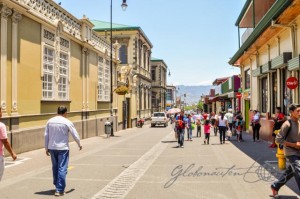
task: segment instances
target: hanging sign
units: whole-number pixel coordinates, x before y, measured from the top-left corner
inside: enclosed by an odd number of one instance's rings
[[[236,96],[236,98],[241,98],[242,97],[242,93],[237,93]]]
[[[286,86],[290,89],[296,89],[298,86],[298,79],[294,77],[289,77],[286,81]]]

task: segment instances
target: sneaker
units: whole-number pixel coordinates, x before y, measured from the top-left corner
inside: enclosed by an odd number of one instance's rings
[[[65,194],[64,190],[63,192],[61,192],[55,191],[55,194],[54,195],[58,197],[59,196],[64,196]]]
[[[225,144],[225,141],[223,141],[223,144]]]
[[[193,141],[191,138],[190,141]]]
[[[181,147],[182,148],[184,148],[183,144]]]
[[[278,195],[278,191],[271,185],[272,195],[272,197],[276,197]]]

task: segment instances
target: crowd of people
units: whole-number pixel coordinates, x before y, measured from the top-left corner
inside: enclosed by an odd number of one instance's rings
[[[175,132],[175,136],[178,141],[178,148],[184,148],[184,143],[185,131],[187,135],[187,141],[193,141],[192,135],[193,129],[197,128],[196,129],[196,136],[201,138],[202,132],[202,125],[205,137],[203,143],[205,144],[209,144],[211,130],[216,137],[219,131],[220,144],[225,144],[225,140],[230,140],[232,135],[236,135],[238,142],[242,141],[242,130],[244,125],[244,121],[242,115],[240,111],[235,114],[234,115],[232,109],[229,109],[227,113],[221,111],[216,115],[213,111],[209,114],[204,112],[202,114],[198,115],[184,114],[184,111],[181,111],[181,113],[175,115],[172,119],[173,127]]]

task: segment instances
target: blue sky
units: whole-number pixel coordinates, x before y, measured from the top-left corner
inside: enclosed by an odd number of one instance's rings
[[[123,24],[141,27],[154,46],[152,50],[152,56],[156,58],[160,58],[164,60],[170,69],[171,75],[168,79],[168,84],[179,85],[210,85],[216,78],[233,75],[239,73],[239,68],[233,68],[227,63],[230,57],[232,57],[238,49],[238,29],[234,24],[246,0],[127,0],[128,7],[126,11],[122,11],[121,6],[122,0],[113,0],[113,22]],[[54,0],[57,2],[61,2],[61,6],[76,17],[81,19],[84,14],[90,19],[108,21],[110,21],[110,0]]]

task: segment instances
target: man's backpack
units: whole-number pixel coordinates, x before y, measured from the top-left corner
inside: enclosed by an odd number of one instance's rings
[[[285,136],[284,135],[284,140],[286,140],[291,130],[292,124],[291,119],[288,119],[290,126]],[[281,144],[279,144],[279,148],[282,150],[283,149],[283,145]]]

